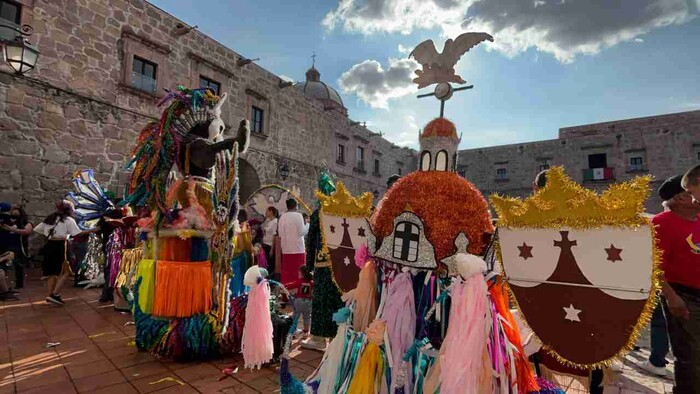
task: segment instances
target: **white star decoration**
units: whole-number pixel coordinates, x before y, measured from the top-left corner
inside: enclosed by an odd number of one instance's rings
[[[343,262],[346,266],[349,266],[351,263],[348,257],[346,256]]]
[[[582,311],[577,309],[571,304],[570,305],[567,309],[567,307],[563,307],[564,310],[566,314],[565,319],[568,320],[576,322],[580,322],[581,321],[578,315]]]

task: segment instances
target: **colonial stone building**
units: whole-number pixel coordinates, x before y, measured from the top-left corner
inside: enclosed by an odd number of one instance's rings
[[[614,182],[628,180],[637,175],[653,174],[652,191],[646,207],[649,212],[655,213],[661,210],[661,202],[656,191],[662,182],[670,176],[683,173],[691,167],[700,163],[700,111],[679,113],[561,128],[557,139],[459,151],[458,172],[474,183],[485,194],[497,192],[502,194],[522,197],[532,193],[532,183],[537,173],[554,165],[562,165],[573,179],[587,187],[599,190]]]
[[[294,86],[151,4],[142,0],[1,0],[3,23],[32,25],[35,31],[30,40],[41,52],[37,67],[26,76],[16,76],[4,67],[0,76],[0,200],[13,202],[26,201],[31,215],[40,217],[49,213],[56,201],[69,191],[71,173],[82,168],[94,168],[101,185],[122,195],[129,173],[124,167],[141,128],[161,114],[155,105],[166,89],[173,89],[179,84],[191,87],[209,87],[217,93],[229,93],[222,116],[230,128],[243,118],[249,119],[253,130],[250,150],[240,160],[241,196],[243,200],[260,186],[273,183],[299,187],[305,200],[312,203],[318,170],[326,165],[355,193],[370,191],[380,196],[385,190],[387,178],[394,173],[405,173],[415,168],[415,152],[398,147],[349,118],[338,93],[321,81],[319,72],[313,67],[307,71],[305,83]]]

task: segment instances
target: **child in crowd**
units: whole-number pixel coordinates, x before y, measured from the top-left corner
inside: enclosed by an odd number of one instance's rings
[[[287,285],[288,290],[296,289],[295,300],[294,298],[295,318],[301,320],[303,317],[303,337],[308,336],[310,327],[312,306],[313,282],[313,277],[311,273],[305,265],[302,265],[299,269],[300,279]]]

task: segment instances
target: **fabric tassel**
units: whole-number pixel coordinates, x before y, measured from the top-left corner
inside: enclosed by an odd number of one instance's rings
[[[337,378],[342,361],[343,351],[346,345],[348,332],[347,321],[349,317],[349,308],[343,308],[332,316],[338,325],[337,333],[328,346],[318,367],[307,379],[307,383],[315,382],[318,384],[317,393],[337,393]]]
[[[537,382],[536,377],[530,366],[521,343],[520,334],[517,324],[508,306],[508,300],[502,282],[498,281],[489,288],[491,299],[495,307],[498,314],[505,322],[502,327],[507,340],[510,346],[514,348],[513,356],[515,363],[516,376],[512,376],[517,383],[518,392],[526,393],[531,392],[537,392],[540,388]]]
[[[398,274],[388,288],[388,297],[381,318],[386,324],[393,363],[395,364],[391,371],[391,392],[403,388],[406,393],[410,392],[411,383],[413,379],[411,370],[406,363],[405,369],[399,366],[404,354],[414,342],[416,320],[413,284],[410,273],[406,272]],[[400,373],[402,379],[397,381]]]
[[[212,287],[211,262],[183,262],[157,261],[155,295],[153,309],[153,315],[167,317],[188,317],[198,313],[205,313],[210,311],[213,305],[211,291]]]
[[[354,258],[355,265],[361,269],[362,269],[370,258],[369,255],[369,251],[368,247],[366,243],[362,243],[356,248]]]
[[[243,330],[242,345],[242,352],[244,359],[244,364],[245,368],[260,368],[261,365],[271,360],[273,355],[273,328],[269,306],[270,292],[269,284],[265,279],[252,289],[248,296],[248,302],[245,314],[245,326]],[[250,269],[258,269],[255,266]]]
[[[360,273],[357,288],[353,291],[355,300],[355,306],[353,324],[353,329],[358,332],[365,331],[371,322],[376,316],[378,307],[377,276],[376,264],[370,260],[365,264]]]
[[[384,364],[379,345],[382,344],[386,327],[386,323],[381,320],[376,320],[370,324],[367,330],[368,343],[361,355],[358,365],[349,387],[348,393],[359,394],[374,394],[379,392],[382,384]]]
[[[138,266],[137,275],[137,281],[140,281],[140,296],[138,300],[139,307],[144,313],[148,314],[152,313],[155,295],[155,261],[151,259],[142,259]]]
[[[458,264],[462,264],[460,271],[465,280],[457,279],[453,286],[449,319],[450,321],[445,338],[440,351],[441,367],[440,378],[441,382],[440,391],[446,393],[453,393],[462,392],[475,393],[479,392],[481,375],[483,366],[483,357],[488,337],[486,317],[487,313],[488,301],[487,297],[488,291],[486,283],[481,273],[487,268],[483,260],[477,261],[457,255]]]

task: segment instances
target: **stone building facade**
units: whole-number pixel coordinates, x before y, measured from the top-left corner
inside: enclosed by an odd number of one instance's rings
[[[485,194],[497,193],[521,197],[531,194],[533,180],[538,172],[551,166],[562,165],[573,179],[587,187],[600,190],[614,182],[628,180],[638,175],[653,174],[652,191],[646,206],[648,212],[655,213],[661,210],[661,202],[656,192],[661,183],[670,176],[683,173],[694,165],[700,164],[700,111],[685,112],[561,128],[557,139],[459,151],[458,172],[474,183]]]
[[[255,125],[249,152],[240,161],[241,191],[243,199],[260,186],[272,183],[299,187],[305,200],[313,203],[318,170],[326,165],[355,193],[370,191],[380,196],[385,190],[387,178],[397,172],[409,172],[415,168],[415,152],[395,145],[348,118],[344,107],[340,108],[292,86],[275,75],[144,0],[0,0],[20,6],[20,20],[35,29],[29,40],[41,50],[37,67],[27,76],[15,76],[6,67],[0,70],[0,170],[0,201],[26,201],[31,216],[41,217],[51,212],[55,202],[69,190],[71,173],[82,168],[94,168],[99,182],[106,188],[122,194],[128,175],[125,165],[141,128],[161,112],[154,106],[166,88],[173,89],[179,84],[191,87],[207,86],[229,96],[222,113],[229,133],[233,133],[240,119],[247,118]],[[289,170],[288,178],[282,180],[284,162]],[[339,144],[345,149],[342,159],[338,156]]]

